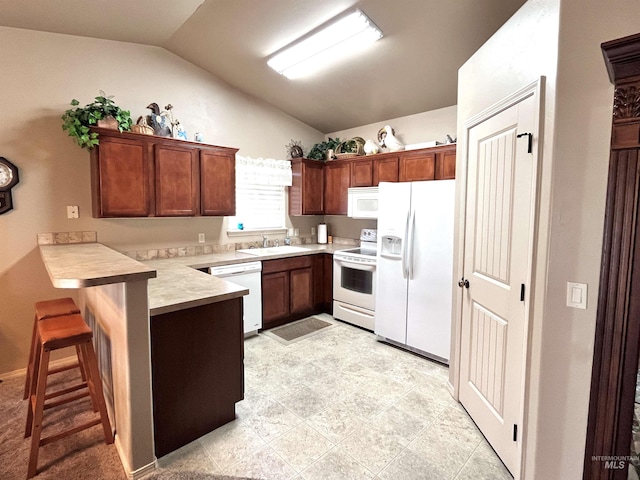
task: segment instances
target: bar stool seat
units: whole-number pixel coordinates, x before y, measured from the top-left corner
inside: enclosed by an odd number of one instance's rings
[[[106,444],[113,443],[114,439],[106,409],[100,376],[92,341],[93,333],[80,314],[72,314],[44,319],[37,322],[36,348],[34,356],[33,380],[30,385],[27,419],[25,430],[25,438],[32,436],[27,479],[36,475],[39,447],[96,425],[102,424]],[[44,410],[62,405],[90,395],[93,409],[98,413],[95,418],[81,425],[41,439],[43,414]],[[87,380],[72,387],[48,394],[46,392],[50,353],[54,350],[75,346]],[[86,391],[57,400],[51,400],[85,388]]]
[[[23,398],[28,399],[30,385],[33,373],[33,367],[34,355],[36,347],[37,327],[38,322],[45,319],[60,316],[75,314],[80,314],[80,310],[72,298],[67,297],[63,298],[42,301],[35,303],[35,314],[28,365]],[[49,372],[51,374],[75,368],[81,367],[79,363],[63,366]],[[84,372],[81,369],[83,376],[83,380],[85,380]]]

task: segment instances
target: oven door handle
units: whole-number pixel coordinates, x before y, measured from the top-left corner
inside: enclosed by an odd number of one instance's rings
[[[347,266],[353,268],[357,270],[370,271],[375,271],[376,269],[376,265],[365,264],[347,261],[347,260],[338,259],[334,258],[334,262],[344,266]]]

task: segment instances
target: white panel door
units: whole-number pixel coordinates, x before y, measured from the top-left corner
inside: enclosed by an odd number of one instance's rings
[[[522,436],[520,431],[514,441],[514,431],[521,418],[524,356],[526,351],[525,328],[528,295],[520,296],[529,285],[532,235],[533,200],[535,168],[533,154],[528,153],[528,136],[520,134],[537,131],[534,124],[536,96],[532,95],[472,128],[469,133],[469,144],[464,259],[464,277],[470,283],[464,294],[462,310],[460,377],[459,399],[509,470],[514,473],[518,464],[518,445]]]
[[[422,350],[448,363],[450,349],[453,269],[453,248],[455,180],[416,182],[412,183],[409,254],[409,278],[407,320],[407,345]]]
[[[378,243],[375,312],[375,334],[400,343],[406,343],[407,285],[408,280],[403,272],[405,262],[406,238],[410,209],[410,203],[411,183],[380,183],[379,189]],[[388,251],[383,244],[392,238],[395,242],[393,249]]]

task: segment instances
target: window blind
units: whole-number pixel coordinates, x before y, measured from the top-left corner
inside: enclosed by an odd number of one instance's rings
[[[242,224],[244,230],[285,228],[285,194],[283,186],[273,185],[260,185],[244,183],[236,183],[236,217],[229,217],[229,230],[238,230],[238,224]]]

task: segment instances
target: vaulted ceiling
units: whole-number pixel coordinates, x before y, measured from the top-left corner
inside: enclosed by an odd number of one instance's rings
[[[212,73],[232,86],[267,102],[320,131],[326,133],[444,107],[456,104],[458,68],[523,4],[524,0],[181,0],[19,0],[0,0],[0,25],[160,46]],[[266,57],[335,16],[351,8],[361,8],[383,32],[384,37],[358,56],[339,60],[312,77],[292,81],[279,75],[266,65]]]

